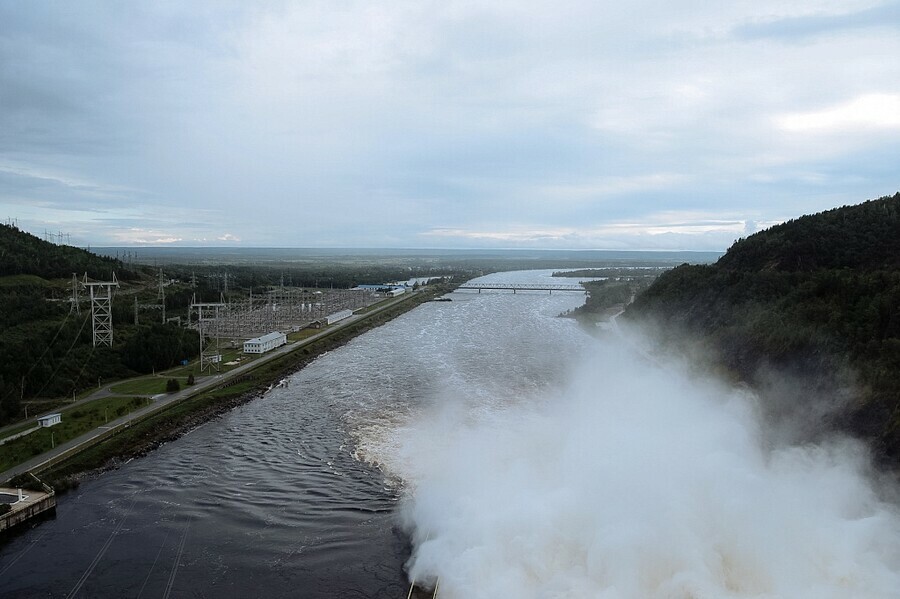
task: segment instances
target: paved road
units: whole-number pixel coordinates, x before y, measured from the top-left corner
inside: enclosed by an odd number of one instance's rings
[[[78,448],[89,443],[113,430],[128,426],[135,420],[143,417],[148,414],[162,409],[174,403],[216,387],[222,383],[292,351],[296,350],[340,329],[378,313],[403,301],[418,290],[399,297],[395,300],[384,304],[364,314],[354,315],[315,335],[303,340],[287,344],[229,372],[198,379],[195,385],[174,393],[156,397],[150,405],[127,414],[105,425],[59,445],[54,449],[20,464],[0,474],[0,481],[6,481],[24,472],[37,469],[65,454],[76,453]],[[76,403],[80,403],[106,395],[106,388],[101,390]]]

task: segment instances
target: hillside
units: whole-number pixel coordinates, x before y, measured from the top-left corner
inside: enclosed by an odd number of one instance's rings
[[[117,260],[97,256],[81,249],[51,244],[13,227],[2,225],[0,229],[0,425],[23,418],[25,402],[38,399],[68,397],[97,385],[98,380],[109,380],[169,367],[197,353],[198,342],[197,333],[174,325],[151,324],[132,325],[134,294],[143,293],[155,298],[154,273],[141,273],[128,270]],[[93,348],[89,306],[82,296],[80,312],[71,310],[69,281],[73,273],[107,280],[113,271],[124,283],[113,305],[116,340],[115,348]],[[41,406],[33,404],[32,413]]]
[[[900,298],[900,194],[792,220],[738,241],[713,265],[682,265],[662,275],[648,290],[640,295],[625,315],[628,320],[648,322],[661,344],[682,351],[701,351],[732,376],[762,389],[770,413],[791,415],[811,426],[835,426],[870,439],[880,456],[896,463],[900,458]]]
[[[79,248],[49,243],[31,234],[3,223],[0,227],[0,276],[15,275],[34,275],[47,279],[69,277],[74,273],[80,276],[87,272],[89,277],[98,279],[110,277],[114,269],[121,278],[128,279],[131,275],[118,260],[99,256]]]

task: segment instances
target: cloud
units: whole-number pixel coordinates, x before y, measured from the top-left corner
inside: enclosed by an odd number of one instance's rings
[[[155,219],[137,227],[170,232],[161,238],[217,240],[227,230],[236,245],[415,245],[423,232],[441,228],[493,233],[497,244],[517,225],[552,244],[581,239],[578,232],[624,223],[642,224],[644,216],[667,211],[729,213],[734,221],[776,220],[896,192],[896,169],[888,158],[900,150],[900,136],[891,115],[898,95],[900,40],[889,27],[849,26],[836,36],[775,33],[776,24],[824,19],[831,24],[891,21],[893,8],[863,0],[770,1],[711,6],[698,0],[622,5],[573,0],[551,7],[544,3],[398,2],[377,6],[352,0],[348,4],[207,2],[135,4],[116,12],[91,1],[76,7],[1,6],[0,71],[0,214],[43,221],[69,210],[94,242],[117,238],[102,217]],[[812,133],[837,130],[849,137],[854,126],[853,143]],[[709,231],[681,228],[662,234],[708,236]],[[447,244],[472,238],[443,236]],[[797,38],[802,44],[776,43]]]
[[[469,229],[446,227],[433,228],[421,234],[421,238],[439,244],[463,243],[470,246],[487,247],[538,247],[594,249],[668,250],[681,249],[716,251],[729,246],[737,238],[776,222],[742,220],[698,213],[663,212],[643,215],[640,220],[613,222],[587,227],[569,227],[547,228],[520,226],[491,229]]]
[[[866,94],[844,103],[822,110],[787,114],[776,117],[775,122],[778,127],[789,132],[832,133],[846,131],[858,131],[862,129],[900,129],[900,94]]]
[[[133,244],[144,245],[165,245],[174,244],[182,241],[182,238],[165,232],[135,228],[131,228],[126,230],[120,230],[115,233],[115,242],[129,245]]]
[[[800,16],[761,19],[739,25],[732,31],[738,38],[749,39],[777,38],[786,41],[798,41],[816,35],[842,33],[865,28],[900,28],[900,4],[894,1],[889,1],[859,10],[845,10],[829,13],[821,12]]]
[[[230,233],[225,233],[225,234],[216,238],[218,241],[233,242],[241,242],[240,238],[235,236]]]

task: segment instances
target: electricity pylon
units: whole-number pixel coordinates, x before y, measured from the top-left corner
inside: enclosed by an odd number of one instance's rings
[[[221,356],[219,345],[219,309],[226,305],[223,303],[199,303],[193,300],[190,307],[192,311],[196,308],[198,316],[198,328],[200,340],[200,371],[203,372],[208,368],[211,374],[213,369],[218,372],[220,370]],[[214,315],[204,319],[203,309],[212,310]],[[212,330],[204,330],[204,321],[208,322],[212,321]],[[210,344],[206,343],[205,336],[208,332],[210,335]]]
[[[82,285],[90,291],[93,338],[93,347],[102,346],[113,347],[113,325],[111,312],[113,295],[113,288],[117,288],[119,284],[113,272],[112,281],[102,282],[87,282],[87,273],[85,273]]]

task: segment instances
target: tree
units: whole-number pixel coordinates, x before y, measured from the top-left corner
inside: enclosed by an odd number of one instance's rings
[[[180,384],[177,379],[172,378],[167,380],[166,387],[166,393],[174,393],[180,391]]]

